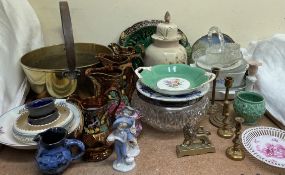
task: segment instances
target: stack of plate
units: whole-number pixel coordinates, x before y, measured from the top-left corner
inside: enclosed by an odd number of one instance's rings
[[[55,100],[56,107],[59,113],[59,117],[55,120],[49,123],[42,125],[32,125],[28,123],[28,117],[29,113],[25,107],[25,105],[20,106],[9,111],[0,117],[0,127],[2,127],[2,133],[0,133],[0,143],[14,148],[21,149],[36,149],[36,142],[33,141],[33,139],[37,134],[46,130],[52,127],[63,127],[67,129],[68,133],[72,133],[78,129],[80,125],[82,118],[81,110],[77,106],[67,102],[63,98]]]
[[[151,67],[140,67],[135,71],[139,78],[139,79],[136,85],[137,91],[133,94],[132,104],[135,108],[140,110],[143,115],[143,121],[157,129],[168,132],[181,130],[185,124],[190,122],[194,125],[198,124],[200,120],[206,113],[208,106],[208,97],[204,95],[208,93],[210,87],[209,83],[215,78],[215,75],[207,72],[202,69],[182,64],[173,64],[171,65],[158,65]]]

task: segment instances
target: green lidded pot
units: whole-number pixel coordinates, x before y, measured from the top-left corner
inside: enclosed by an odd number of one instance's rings
[[[251,125],[255,125],[258,119],[264,114],[266,109],[265,106],[265,100],[263,96],[255,92],[243,91],[239,91],[234,100],[234,104],[233,105],[234,109],[237,114],[245,119],[244,124]]]

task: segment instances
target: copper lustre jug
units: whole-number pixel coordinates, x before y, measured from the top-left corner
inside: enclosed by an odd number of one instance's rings
[[[112,153],[112,147],[106,143],[106,139],[109,133],[111,127],[114,120],[114,116],[121,102],[120,93],[111,85],[112,87],[108,89],[105,93],[100,95],[96,97],[95,96],[82,99],[78,95],[74,94],[67,98],[67,101],[75,103],[81,108],[83,116],[83,128],[81,136],[79,136],[79,139],[82,140],[86,148],[85,154],[83,156],[84,159],[88,161],[100,161],[105,159],[109,157]],[[112,92],[116,92],[118,99],[114,100],[109,100],[108,96]]]
[[[143,66],[143,61],[142,63],[141,57],[133,52],[130,52],[131,48],[122,48],[117,45],[115,51],[113,50],[115,54],[113,55],[103,54],[99,54],[98,58],[103,65],[103,67],[97,68],[88,68],[85,72],[85,76],[91,80],[93,84],[93,95],[98,96],[103,93],[106,89],[110,88],[111,84],[117,88],[122,96],[127,97],[127,101],[129,101],[135,88],[135,84],[137,80],[137,77],[134,72],[134,69],[138,67]],[[114,43],[112,46],[114,50]]]

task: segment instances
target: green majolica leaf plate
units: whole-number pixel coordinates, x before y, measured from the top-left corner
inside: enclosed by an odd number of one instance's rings
[[[119,39],[119,44],[125,47],[126,47],[130,46],[135,48],[136,52],[141,54],[143,55],[145,49],[153,42],[151,36],[156,32],[156,28],[158,24],[163,22],[165,21],[159,20],[145,20],[137,23],[136,23],[122,32]],[[186,48],[187,54],[188,59],[190,59],[191,53],[191,47],[185,34],[179,29],[178,28],[178,32],[181,36],[181,38],[179,41],[180,44]]]
[[[185,64],[162,64],[151,67],[140,67],[135,70],[135,72],[140,79],[141,83],[147,86],[153,90],[160,93],[168,95],[181,95],[190,93],[195,90],[207,84],[212,81],[216,76],[212,73],[207,72],[200,68],[194,67],[189,66]]]

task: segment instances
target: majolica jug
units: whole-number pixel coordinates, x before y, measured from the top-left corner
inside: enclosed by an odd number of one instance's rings
[[[59,174],[63,172],[73,160],[80,158],[83,154],[85,150],[85,146],[84,145],[81,141],[74,139],[67,139],[68,132],[64,128],[58,127],[54,128],[51,128],[37,135],[34,139],[34,141],[38,142],[38,149],[37,153],[36,158],[37,163],[40,170],[43,174]],[[70,149],[73,145],[79,148],[79,152],[75,155],[73,155]]]

